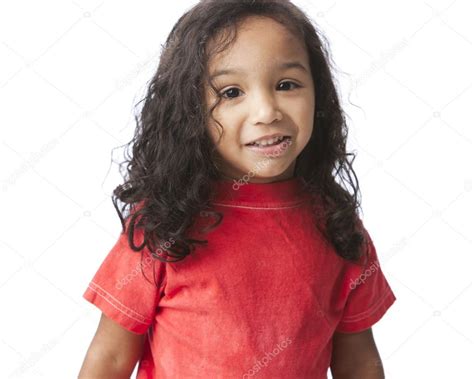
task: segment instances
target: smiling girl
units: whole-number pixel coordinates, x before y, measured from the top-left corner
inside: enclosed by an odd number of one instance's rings
[[[329,368],[334,379],[354,378],[379,379],[385,376],[371,328],[383,316],[396,299],[382,271],[372,239],[358,216],[358,183],[346,150],[347,129],[328,63],[328,53],[309,18],[288,0],[244,0],[234,1],[202,0],[179,19],[166,41],[157,72],[150,83],[138,123],[126,182],[114,191],[114,204],[122,222],[122,231],[83,295],[103,313],[78,377],[83,378],[128,378],[139,361],[137,378],[326,378]],[[125,204],[119,211],[116,198]],[[347,181],[352,193],[341,183]]]

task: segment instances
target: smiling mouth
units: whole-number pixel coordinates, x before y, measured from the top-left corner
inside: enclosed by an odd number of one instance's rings
[[[286,135],[284,138],[275,142],[271,144],[263,145],[259,145],[255,143],[247,144],[245,145],[251,153],[256,154],[260,156],[270,157],[274,159],[287,157],[289,153],[290,149],[289,147],[292,143],[292,138]]]
[[[268,147],[275,146],[279,145],[286,141],[287,142],[292,139],[291,138],[290,136],[285,136],[281,139],[278,139],[278,140],[271,144],[262,144],[255,142],[244,145],[246,146],[260,148],[264,148]]]

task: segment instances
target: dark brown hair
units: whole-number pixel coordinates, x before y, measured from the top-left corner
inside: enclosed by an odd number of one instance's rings
[[[212,37],[219,35],[219,51],[225,50],[234,40],[239,23],[248,16],[257,15],[269,17],[281,23],[299,38],[307,49],[315,88],[316,104],[313,133],[310,140],[297,159],[295,175],[303,178],[307,189],[319,199],[323,211],[320,229],[338,254],[345,259],[357,262],[367,240],[357,211],[360,205],[357,197],[359,190],[357,177],[352,168],[353,154],[346,152],[347,127],[332,75],[327,42],[307,15],[290,1],[280,0],[240,0],[236,1],[202,0],[182,15],[172,29],[162,49],[159,65],[155,74],[149,83],[141,112],[136,118],[137,126],[134,137],[127,145],[132,145],[132,156],[128,157],[125,183],[114,190],[112,199],[125,231],[126,226],[122,214],[129,205],[127,218],[129,242],[133,250],[140,251],[147,245],[155,258],[164,262],[183,260],[197,245],[208,242],[188,238],[187,232],[201,211],[217,216],[214,227],[220,223],[222,215],[212,211],[210,205],[211,187],[210,180],[220,178],[220,173],[212,162],[216,151],[206,128],[208,118],[221,99],[208,110],[205,105],[204,88],[206,81],[216,91],[214,85],[208,81],[206,74],[210,55],[205,48]],[[133,244],[134,227],[143,227],[145,241],[139,247]],[[163,250],[156,246],[171,241]],[[117,198],[124,204],[119,211]],[[351,187],[352,191],[348,191],[344,183]]]

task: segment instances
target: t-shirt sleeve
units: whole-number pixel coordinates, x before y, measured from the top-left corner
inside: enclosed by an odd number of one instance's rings
[[[367,262],[364,257],[360,262],[366,262],[365,266],[359,266],[350,262],[344,276],[342,291],[342,296],[346,299],[342,317],[335,330],[338,332],[351,333],[359,332],[367,329],[380,320],[382,317],[395,301],[396,298],[382,271],[374,244],[367,230],[363,226],[363,231],[366,237],[368,252]]]
[[[145,333],[153,321],[156,309],[165,281],[165,264],[155,259],[151,256],[150,250],[146,247],[141,251],[136,252],[129,247],[127,232],[121,232],[115,244],[111,249],[90,282],[83,295],[85,299],[97,307],[107,316],[126,329],[137,334]],[[139,246],[143,241],[143,231],[135,228],[135,245]],[[154,285],[155,280],[159,285]]]

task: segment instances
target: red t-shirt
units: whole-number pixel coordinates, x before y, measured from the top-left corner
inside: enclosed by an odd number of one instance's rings
[[[182,261],[171,263],[156,261],[153,267],[149,250],[142,256],[128,247],[126,234],[121,234],[90,283],[83,296],[124,328],[135,333],[147,333],[144,351],[139,363],[137,378],[263,378],[327,378],[331,357],[333,332],[357,332],[369,328],[381,318],[396,299],[381,269],[375,248],[367,232],[370,257],[365,268],[349,262],[338,256],[315,227],[315,207],[300,178],[290,179],[270,184],[248,183],[237,189],[231,181],[221,180],[213,183],[216,193],[212,205],[224,215],[220,225],[206,234],[200,234],[193,229],[191,237],[208,240],[207,246],[200,246]],[[206,214],[199,216],[197,226],[206,225]],[[140,244],[142,235],[137,228],[136,244]],[[153,274],[160,285],[155,288]]]

